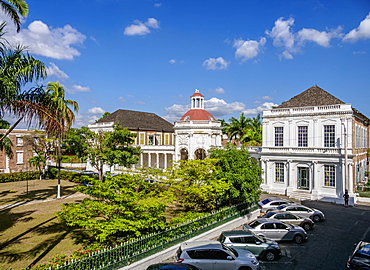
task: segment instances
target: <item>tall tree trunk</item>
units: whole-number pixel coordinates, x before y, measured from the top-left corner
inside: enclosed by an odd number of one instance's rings
[[[23,116],[15,122],[5,133],[0,139],[0,142],[2,142],[7,135],[12,131],[14,130],[14,129],[24,117]]]

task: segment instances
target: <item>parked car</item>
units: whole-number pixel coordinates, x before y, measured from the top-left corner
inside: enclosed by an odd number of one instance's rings
[[[312,208],[305,206],[297,204],[291,204],[287,205],[283,205],[279,206],[276,210],[279,211],[283,211],[290,212],[297,215],[309,218],[315,222],[319,222],[325,220],[325,216],[323,212],[317,209]]]
[[[177,251],[176,256],[177,262],[190,264],[198,267],[204,270],[236,270],[243,269],[258,270],[260,269],[259,262],[253,254],[247,250],[231,248],[217,241],[212,241],[201,241],[183,242]]]
[[[300,226],[301,227],[307,231],[313,229],[314,225],[314,222],[310,219],[305,217],[299,216],[289,212],[279,212],[271,211],[262,216],[262,217],[272,219],[277,219],[286,223]]]
[[[360,241],[355,247],[354,251],[349,258],[346,265],[346,269],[359,270],[366,270],[370,269],[370,243],[368,242]]]
[[[269,210],[273,210],[280,206],[281,205],[289,204],[294,202],[281,198],[276,197],[272,197],[259,201],[258,204],[259,208],[261,212],[261,213],[265,213]]]
[[[254,232],[243,230],[237,230],[233,231],[225,231],[221,233],[217,240],[222,243],[229,247],[248,250],[254,254],[258,259],[270,261],[277,260],[281,257],[281,250],[277,242],[269,239],[265,239],[258,236],[253,233]]]
[[[270,239],[277,241],[293,241],[299,244],[308,239],[307,234],[305,230],[297,225],[287,224],[276,219],[259,218],[247,224],[244,224],[244,228],[253,232],[258,236]]]
[[[169,263],[159,263],[151,265],[146,269],[148,270],[202,270],[202,269],[192,265],[184,263],[171,262]]]

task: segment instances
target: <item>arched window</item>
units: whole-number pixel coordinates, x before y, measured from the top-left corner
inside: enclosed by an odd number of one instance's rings
[[[200,148],[196,150],[194,154],[195,155],[195,159],[197,159],[204,160],[206,158],[206,154],[207,155],[205,150]]]
[[[180,150],[180,159],[183,160],[188,160],[188,151],[184,148]]]

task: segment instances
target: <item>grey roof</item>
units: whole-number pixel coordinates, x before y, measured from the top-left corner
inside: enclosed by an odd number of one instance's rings
[[[344,102],[335,97],[316,85],[315,85],[310,88],[288,100],[288,101],[284,102],[279,106],[276,108],[289,108],[298,107],[319,106],[328,105],[341,104],[345,104]]]
[[[153,113],[135,111],[119,109],[111,114],[101,119],[97,123],[113,122],[117,123],[132,130],[143,130],[168,131],[173,132],[173,124]]]

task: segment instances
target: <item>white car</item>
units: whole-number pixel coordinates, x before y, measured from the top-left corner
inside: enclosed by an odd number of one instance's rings
[[[325,216],[323,212],[317,209],[311,208],[303,205],[295,204],[291,204],[287,205],[283,205],[279,206],[276,210],[280,212],[290,212],[299,216],[301,216],[309,218],[315,222],[319,222],[325,220]]]
[[[281,198],[276,197],[272,197],[259,201],[258,204],[259,208],[261,212],[261,213],[265,213],[270,210],[274,210],[278,207],[282,205],[285,205],[294,202]]]
[[[220,242],[207,240],[208,241],[201,241],[183,242],[177,251],[176,256],[177,262],[182,263],[186,263],[200,268],[203,270],[236,270],[243,269],[258,270],[260,269],[259,262],[251,252],[242,249],[230,248]]]

